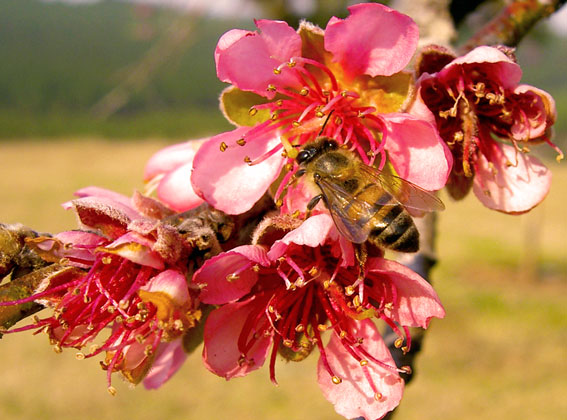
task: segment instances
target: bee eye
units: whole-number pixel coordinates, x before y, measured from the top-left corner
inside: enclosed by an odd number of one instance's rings
[[[296,159],[296,161],[300,164],[310,159],[311,155],[308,150],[302,150],[298,155]]]

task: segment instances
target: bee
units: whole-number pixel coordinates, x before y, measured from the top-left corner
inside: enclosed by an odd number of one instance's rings
[[[340,147],[336,141],[327,137],[318,137],[314,142],[303,147],[296,158],[299,168],[293,179],[304,176],[318,187],[320,193],[312,198],[306,206],[308,215],[321,199],[329,211],[340,233],[351,242],[359,244],[368,241],[376,246],[402,252],[416,252],[419,248],[419,233],[408,211],[415,213],[443,210],[444,206],[441,200],[429,192],[401,178],[364,164],[352,151]]]

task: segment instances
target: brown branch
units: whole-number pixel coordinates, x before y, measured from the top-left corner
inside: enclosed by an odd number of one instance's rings
[[[501,13],[489,22],[467,41],[461,48],[461,53],[465,53],[480,45],[505,45],[511,47],[517,46],[524,36],[541,20],[548,17],[561,7],[567,0],[554,0],[550,1],[536,0],[518,0],[511,3],[504,8]]]

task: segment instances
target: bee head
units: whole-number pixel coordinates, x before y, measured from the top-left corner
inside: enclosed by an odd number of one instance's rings
[[[296,160],[299,165],[304,164],[309,162],[318,155],[327,151],[331,150],[335,150],[339,147],[336,141],[330,138],[326,137],[319,137],[314,143],[308,144],[301,150],[297,156]]]

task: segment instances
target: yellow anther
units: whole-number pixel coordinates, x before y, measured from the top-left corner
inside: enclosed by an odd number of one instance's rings
[[[239,279],[239,275],[235,273],[231,273],[226,276],[226,279],[228,282],[232,282]]]
[[[301,89],[299,93],[302,96],[307,96],[309,93],[309,89],[304,87],[304,88]]]
[[[249,110],[249,115],[252,116],[256,115],[258,111],[255,107],[251,107]]]
[[[364,366],[368,365],[368,361],[363,359],[364,360],[360,360],[360,366],[364,367]]]
[[[283,345],[289,348],[291,348],[293,345],[293,341],[289,339],[285,339],[284,341],[283,339]]]
[[[112,396],[115,396],[117,392],[116,388],[112,387],[114,386],[109,386],[107,389],[108,393]]]
[[[316,111],[315,115],[320,118],[324,117],[325,115],[324,113],[320,111]]]
[[[355,288],[351,285],[350,285],[345,288],[345,294],[348,296],[350,296],[354,294],[355,290]]]
[[[374,396],[374,397],[376,401],[380,401],[383,397],[383,396],[380,392],[376,392]]]
[[[280,99],[275,102],[278,107],[281,107],[283,104],[283,100]]]
[[[302,124],[298,121],[293,121],[292,124],[294,127],[298,127]]]
[[[102,263],[106,265],[110,264],[112,261],[112,257],[108,256],[106,256],[102,258]]]
[[[328,327],[326,325],[322,324],[318,324],[317,329],[318,327],[318,330],[322,332],[326,331]]]
[[[269,84],[267,88],[267,91],[270,92],[275,92],[277,90],[275,86],[276,85],[270,84]]]
[[[78,352],[75,354],[75,358],[78,360],[84,360],[85,358],[85,354],[81,352]]]
[[[280,73],[282,72],[281,69],[277,68],[274,68],[273,73],[276,75],[282,74]]]
[[[306,329],[305,328],[303,324],[299,324],[295,327],[295,331],[298,332],[302,332]]]
[[[289,68],[291,68],[295,67],[296,63],[295,61],[291,60],[287,63],[287,64]]]
[[[409,374],[408,375],[412,373],[412,369],[411,367],[406,365],[407,366],[403,366],[399,369],[402,370],[405,374]]]
[[[401,347],[403,344],[403,338],[401,337],[399,337],[395,340],[394,345],[397,348],[401,348]]]
[[[241,138],[237,140],[236,143],[240,146],[244,146],[246,144],[246,140],[245,142],[244,138]]]
[[[220,151],[223,152],[227,149],[227,145],[224,141],[220,143]]]
[[[356,295],[353,300],[353,303],[355,307],[359,307],[361,306],[360,297],[359,295]]]
[[[315,266],[313,266],[308,272],[311,276],[315,276],[319,272],[317,267]]]
[[[243,160],[245,163],[250,164],[252,161],[250,157],[249,156],[245,156]]]
[[[342,379],[336,376],[333,376],[332,379],[333,384],[337,385],[341,383],[342,381]]]
[[[293,212],[291,216],[294,218],[298,218],[300,214],[300,212],[301,211],[297,210]]]

